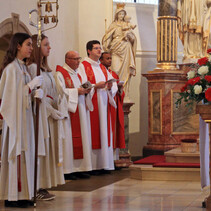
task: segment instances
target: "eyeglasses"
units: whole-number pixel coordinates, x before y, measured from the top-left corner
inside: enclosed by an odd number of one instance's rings
[[[102,50],[102,48],[100,47],[94,47],[91,49],[98,50]]]
[[[77,61],[77,60],[81,60],[82,58],[81,57],[73,58],[68,58],[67,56],[67,59],[71,59]]]

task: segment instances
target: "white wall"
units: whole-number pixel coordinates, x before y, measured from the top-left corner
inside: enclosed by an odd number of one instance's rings
[[[49,38],[52,49],[51,50],[51,54],[49,57],[49,65],[54,71],[57,64],[63,65],[64,60],[64,55],[67,50],[72,49],[78,50],[78,45],[79,41],[78,36],[78,1],[74,0],[59,0],[59,22],[57,27],[45,32],[45,33]],[[0,23],[6,19],[11,17],[11,13],[16,13],[20,15],[20,21],[24,22],[24,23],[28,28],[32,34],[38,33],[35,28],[29,25],[29,21],[28,14],[29,10],[37,8],[37,0],[0,0],[1,11],[0,16]],[[49,27],[49,23],[48,25],[44,25],[45,28]],[[34,14],[33,16],[33,20],[36,20]]]
[[[50,66],[54,71],[57,64],[62,65],[64,61],[64,54],[69,50],[77,50],[83,58],[86,56],[86,45],[87,41],[95,39],[101,41],[105,31],[105,18],[107,21],[107,28],[113,20],[113,13],[115,12],[116,4],[111,0],[59,0],[59,22],[57,27],[45,33],[49,38],[52,47],[49,59]],[[129,146],[132,156],[141,156],[143,146],[147,144],[148,134],[148,108],[147,104],[148,100],[147,93],[147,80],[140,75],[154,69],[156,65],[156,33],[157,11],[157,6],[150,5],[127,3],[125,9],[132,18],[130,22],[137,25],[134,31],[138,40],[136,60],[137,68],[137,72],[136,76],[132,78],[131,85],[131,98],[135,105],[133,106],[129,115],[129,124],[130,142]],[[0,0],[1,9],[0,18],[0,23],[6,19],[11,17],[11,13],[15,13],[20,14],[20,21],[24,22],[31,32],[32,34],[36,33],[36,29],[29,25],[28,16],[28,11],[35,8],[37,0]]]
[[[87,56],[86,51],[86,43],[91,40],[98,40],[101,42],[103,36],[105,32],[105,18],[109,24],[110,21],[111,23],[112,13],[112,8],[113,0],[79,0],[79,41],[80,39],[79,46],[79,51],[82,57],[83,57]]]

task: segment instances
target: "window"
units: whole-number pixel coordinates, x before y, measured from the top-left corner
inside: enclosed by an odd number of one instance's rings
[[[115,2],[120,2],[131,3],[135,3],[150,4],[156,4],[157,5],[158,4],[158,0],[112,0]]]

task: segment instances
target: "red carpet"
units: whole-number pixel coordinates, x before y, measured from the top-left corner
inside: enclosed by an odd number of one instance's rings
[[[153,155],[148,157],[147,157],[134,162],[132,163],[135,164],[140,164],[153,165],[153,167],[166,167],[183,168],[200,168],[200,164],[198,163],[166,163],[165,160],[165,156],[163,155]]]
[[[154,155],[147,157],[134,162],[132,163],[137,164],[149,164],[147,165],[151,164],[152,165],[156,163],[161,163],[165,162],[165,156],[163,155]]]

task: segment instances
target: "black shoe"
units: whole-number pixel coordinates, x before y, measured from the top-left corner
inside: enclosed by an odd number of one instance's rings
[[[28,206],[34,206],[34,201],[30,200],[19,200],[22,202],[28,204]]]
[[[5,200],[5,207],[12,207],[27,208],[29,206],[28,202],[29,201],[25,200],[11,201]]]
[[[202,203],[202,208],[206,208],[206,202],[204,200]]]
[[[76,178],[86,179],[90,178],[90,175],[88,173],[80,172],[76,172],[75,171],[74,176],[78,177]]]
[[[27,200],[28,204],[28,206],[34,206],[34,201],[30,200]]]
[[[100,170],[93,170],[87,173],[91,174],[89,175],[97,176],[101,175],[101,174]]]
[[[111,174],[111,172],[112,171],[103,169],[99,171],[102,173],[100,174]]]
[[[77,177],[72,174],[74,173],[69,173],[71,174],[64,174],[65,181],[66,180],[77,180]]]

